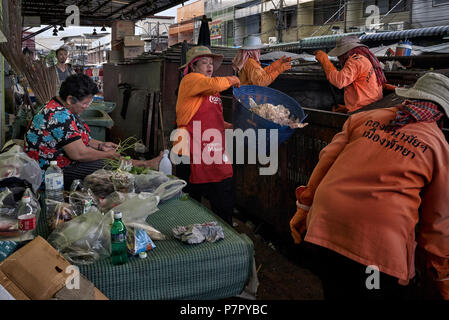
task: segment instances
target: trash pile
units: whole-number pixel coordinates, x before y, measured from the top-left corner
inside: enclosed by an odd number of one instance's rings
[[[288,126],[293,129],[297,128],[301,128],[305,127],[308,123],[300,123],[300,120],[294,117],[290,116],[290,112],[287,108],[282,105],[278,105],[276,106],[272,104],[268,103],[261,104],[257,104],[252,97],[249,97],[250,110],[258,115],[263,118],[283,126]]]

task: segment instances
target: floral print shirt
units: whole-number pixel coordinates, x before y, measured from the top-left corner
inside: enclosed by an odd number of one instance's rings
[[[46,170],[50,165],[50,161],[56,160],[61,169],[75,162],[70,160],[62,147],[81,138],[86,147],[91,139],[90,130],[87,124],[61,104],[54,98],[43,108],[43,109],[34,116],[28,128],[25,138],[25,150],[30,157],[38,162],[42,170]]]

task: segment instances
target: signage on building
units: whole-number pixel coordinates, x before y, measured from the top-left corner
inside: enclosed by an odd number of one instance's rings
[[[211,40],[220,39],[222,38],[223,29],[223,25],[221,20],[217,20],[212,22],[211,22],[209,27],[210,29],[210,38]]]

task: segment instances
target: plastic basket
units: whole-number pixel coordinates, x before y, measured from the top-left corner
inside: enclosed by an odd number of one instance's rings
[[[268,130],[273,129],[278,129],[278,140],[276,146],[285,141],[293,134],[296,129],[293,129],[288,126],[283,126],[261,117],[250,110],[249,97],[252,97],[257,104],[269,103],[275,105],[282,105],[290,110],[290,115],[300,120],[301,124],[307,116],[298,102],[289,96],[277,90],[267,87],[250,85],[232,89],[236,105],[234,110],[233,119],[233,124],[234,128],[239,128],[243,130],[252,129],[256,130],[256,138],[258,129],[264,129]],[[266,131],[267,142],[266,147],[270,146],[270,138],[269,131]]]

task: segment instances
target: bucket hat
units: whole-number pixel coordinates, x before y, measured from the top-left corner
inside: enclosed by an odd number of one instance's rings
[[[223,59],[223,55],[217,54],[213,54],[209,48],[205,46],[195,46],[187,51],[186,56],[187,62],[178,69],[183,69],[194,59],[198,57],[205,56],[214,58],[213,59],[214,71],[219,70],[217,69],[221,66]]]
[[[264,48],[268,47],[268,45],[263,44],[260,37],[258,36],[253,35],[249,35],[244,39],[243,46],[238,49],[247,50],[252,50]]]
[[[430,72],[428,72],[417,80],[415,84],[412,88],[396,88],[395,91],[397,95],[403,97],[413,99],[429,100],[438,103],[444,110],[447,117],[449,117],[449,78],[441,74]]]
[[[359,46],[368,47],[365,45],[360,43],[360,42],[359,38],[355,35],[349,35],[351,36],[346,36],[338,38],[336,41],[336,47],[329,51],[328,55],[331,56],[335,56],[337,57],[342,55],[354,48]]]

